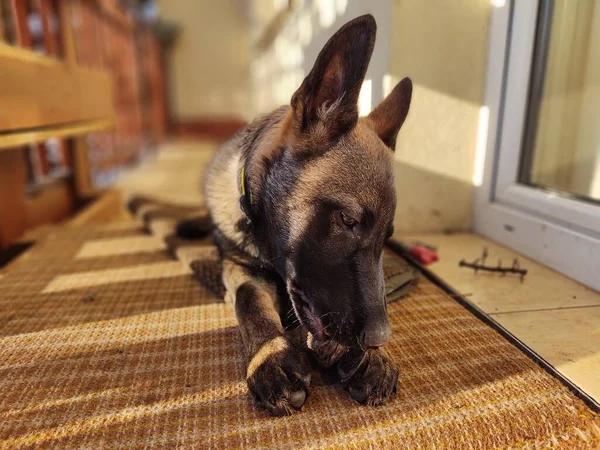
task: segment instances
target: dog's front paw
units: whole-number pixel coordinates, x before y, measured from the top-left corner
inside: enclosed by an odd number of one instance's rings
[[[399,374],[399,370],[380,349],[370,349],[365,351],[356,349],[349,351],[338,364],[337,371],[343,386],[349,393],[352,398],[359,403],[373,406],[384,404],[392,395],[396,393]]]
[[[276,416],[289,415],[301,409],[307,397],[311,377],[310,372],[311,367],[305,352],[296,348],[284,337],[278,337],[263,345],[250,361],[247,371],[247,381],[249,389],[257,405],[265,409],[270,414]]]

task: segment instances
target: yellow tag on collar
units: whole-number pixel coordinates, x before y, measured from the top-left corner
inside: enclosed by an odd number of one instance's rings
[[[246,190],[245,169],[245,165],[243,165],[241,169],[240,176],[240,184],[241,192],[242,196],[246,197]],[[248,199],[250,204],[252,204],[252,195],[250,191],[248,189]]]

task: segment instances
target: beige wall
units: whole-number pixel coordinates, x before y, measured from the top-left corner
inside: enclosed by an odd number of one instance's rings
[[[414,84],[411,110],[398,139],[396,153],[396,181],[398,200],[395,229],[407,232],[417,232],[471,229],[472,223],[474,190],[473,175],[480,110],[483,101],[489,20],[492,6],[490,0],[393,0],[390,66],[391,85],[405,76],[410,76]]]
[[[181,29],[179,38],[170,60],[170,85],[172,110],[176,119],[195,119],[205,117],[247,117],[249,105],[249,54],[250,44],[245,2],[237,0],[159,0],[160,16],[166,20],[178,23]]]

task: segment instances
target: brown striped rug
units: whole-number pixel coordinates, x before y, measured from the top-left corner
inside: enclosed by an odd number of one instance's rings
[[[515,448],[600,448],[600,418],[558,381],[501,336],[424,277],[405,297],[388,305],[394,335],[388,349],[402,371],[399,393],[388,405],[375,408],[356,405],[340,387],[315,373],[308,401],[299,415],[272,419],[254,407],[245,384],[243,355],[233,310],[192,279],[189,265],[170,258],[161,237],[146,234],[135,224],[127,223],[99,228],[64,229],[53,231],[1,274],[0,287],[0,448],[14,449],[27,448],[186,448],[211,449],[262,448],[285,449],[319,448],[470,449]],[[193,259],[215,258],[214,248],[209,244],[193,246]]]

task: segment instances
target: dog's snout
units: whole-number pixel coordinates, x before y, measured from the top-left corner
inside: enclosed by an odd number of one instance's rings
[[[387,316],[384,316],[367,322],[363,328],[360,337],[362,345],[369,347],[381,347],[389,341],[391,333],[389,322]]]

